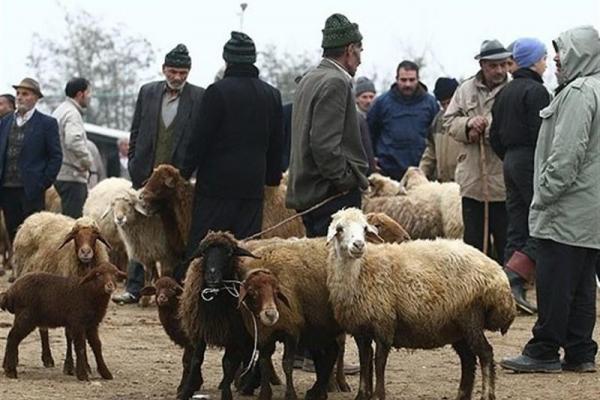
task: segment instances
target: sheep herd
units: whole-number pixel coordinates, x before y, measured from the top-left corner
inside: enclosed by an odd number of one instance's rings
[[[280,383],[271,361],[277,341],[284,344],[282,365],[285,376],[285,400],[298,398],[293,378],[293,363],[301,348],[311,353],[317,377],[303,398],[326,399],[330,389],[350,390],[343,372],[343,348],[346,334],[352,334],[357,344],[360,363],[360,378],[356,399],[385,399],[385,369],[391,348],[428,349],[451,345],[459,356],[462,371],[456,399],[472,399],[477,358],[481,366],[481,399],[495,399],[494,353],[484,334],[484,330],[506,332],[515,318],[515,307],[506,275],[498,264],[461,240],[463,230],[459,189],[456,184],[429,182],[418,169],[410,169],[400,183],[376,174],[370,176],[371,189],[363,195],[363,209],[346,209],[335,213],[326,238],[307,238],[299,217],[256,240],[241,240],[226,232],[208,232],[191,259],[183,287],[170,277],[183,256],[190,230],[194,187],[169,165],[158,166],[141,190],[133,190],[129,182],[119,178],[106,179],[90,191],[82,217],[76,220],[48,211],[32,214],[20,227],[11,249],[0,236],[0,253],[11,260],[14,283],[0,298],[0,308],[16,315],[7,340],[3,365],[6,377],[17,378],[18,344],[38,326],[42,339],[42,361],[45,366],[54,365],[48,340],[47,328],[65,327],[67,350],[63,371],[87,381],[89,368],[85,343],[90,344],[101,378],[113,379],[102,355],[98,327],[104,316],[117,279],[123,278],[128,258],[138,260],[145,266],[146,284],[141,295],[155,298],[159,320],[169,338],[182,349],[182,377],[176,389],[177,399],[189,399],[204,383],[201,370],[207,346],[223,348],[223,377],[218,386],[223,400],[233,399],[232,383],[244,394],[253,394],[256,388],[260,400],[272,399],[271,383]],[[279,187],[265,189],[263,230],[295,214],[285,207],[285,180]],[[72,346],[77,360],[73,364]]]

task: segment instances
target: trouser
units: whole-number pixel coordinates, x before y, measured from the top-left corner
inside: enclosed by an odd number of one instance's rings
[[[176,267],[174,276],[177,281],[181,282],[185,276],[189,260],[201,241],[205,237],[209,230],[216,231],[229,231],[238,239],[244,239],[261,231],[262,223],[263,199],[233,199],[206,197],[195,194],[191,228],[186,249],[186,259]]]
[[[128,292],[137,298],[139,298],[141,289],[144,287],[145,281],[145,271],[143,265],[139,261],[133,260],[129,260],[127,267],[127,274],[126,291]]]
[[[529,236],[528,214],[533,195],[533,163],[534,157],[533,148],[519,148],[517,149],[510,149],[506,154],[504,159],[503,168],[506,191],[507,228],[506,247],[504,253],[505,260],[509,259],[515,250],[518,250],[525,254],[532,260],[536,261],[536,239]]]
[[[560,347],[564,348],[566,362],[574,364],[594,362],[598,344],[591,338],[596,318],[596,294],[595,271],[600,251],[588,248],[572,246],[545,239],[538,239],[536,279],[538,318],[532,331],[533,337],[524,348],[523,354],[537,359],[548,360],[558,360]]]
[[[83,207],[88,194],[87,183],[64,181],[56,181],[54,185],[61,199],[62,214],[76,219],[82,216]]]
[[[467,197],[462,197],[462,211],[464,227],[464,242],[475,247],[483,252],[484,214],[484,203]],[[505,202],[489,202],[489,233],[492,238],[495,252],[491,251],[491,246],[488,246],[488,255],[493,258],[502,266],[504,262],[504,251],[506,243],[507,221]]]
[[[355,189],[340,197],[334,199],[326,203],[322,206],[302,216],[302,219],[306,229],[306,236],[310,238],[315,237],[322,237],[327,235],[327,231],[332,219],[332,215],[343,208],[352,207],[361,208],[361,192],[357,189]]]
[[[4,213],[6,228],[8,232],[11,243],[13,242],[18,228],[28,216],[44,209],[44,192],[42,191],[39,195],[32,199],[26,198],[23,187],[17,188],[11,188],[3,187],[0,191],[0,207]]]

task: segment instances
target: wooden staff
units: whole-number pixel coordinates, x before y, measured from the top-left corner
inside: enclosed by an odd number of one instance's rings
[[[482,174],[482,181],[484,201],[484,221],[483,244],[483,253],[487,255],[488,251],[489,233],[489,197],[488,176],[487,165],[486,160],[484,138],[484,134],[481,134],[479,142],[480,156],[480,167]]]

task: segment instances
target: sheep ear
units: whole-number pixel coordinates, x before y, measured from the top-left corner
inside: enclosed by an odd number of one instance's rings
[[[183,294],[183,290],[184,291],[182,286],[178,284],[175,287],[175,291],[177,296],[179,296]]]
[[[127,278],[127,274],[124,272],[119,270],[116,273],[117,280],[118,279],[126,280]]]
[[[82,285],[95,279],[99,274],[95,269],[91,269],[80,281],[79,284]]]
[[[152,286],[145,286],[145,287],[141,289],[140,294],[142,296],[151,296],[156,294],[156,288]]]
[[[286,295],[281,292],[282,291],[277,291],[276,296],[277,299],[282,302],[287,306],[287,308],[291,309],[290,302]]]
[[[248,250],[244,248],[237,246],[236,247],[234,250],[233,255],[241,257],[249,257],[257,259],[259,259],[261,258],[253,254]]]
[[[104,238],[102,234],[99,232],[98,231],[97,236],[98,234],[97,239],[98,240],[104,244],[107,248],[109,250],[113,249],[112,248],[112,247],[109,242],[108,242],[106,238]]]
[[[175,186],[175,179],[171,176],[169,176],[164,179],[164,181],[165,185],[170,188],[174,188]]]
[[[326,242],[328,244],[333,240],[337,233],[337,229],[332,225],[334,224],[330,224],[328,228],[328,230]]]
[[[247,291],[245,286],[243,283],[240,285],[239,296],[238,305],[238,309],[240,308],[245,299],[247,295]]]
[[[102,214],[100,218],[101,220],[107,217],[108,215],[112,210],[112,205],[108,205]]]
[[[63,241],[59,247],[56,249],[58,250],[62,249],[67,243],[74,239],[75,236],[73,231],[70,231],[65,237]]]
[[[375,234],[369,231],[367,231],[366,236],[367,241],[371,243],[383,243],[386,241],[377,233],[375,233]]]

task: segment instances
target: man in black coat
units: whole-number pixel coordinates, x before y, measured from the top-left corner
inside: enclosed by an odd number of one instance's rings
[[[503,161],[503,168],[506,191],[506,206],[508,219],[507,240],[505,251],[505,268],[517,306],[524,312],[531,314],[536,313],[536,308],[526,300],[524,286],[526,282],[532,283],[535,276],[536,240],[529,235],[529,209],[533,195],[534,154],[539,130],[542,120],[538,113],[550,103],[550,95],[543,84],[542,76],[546,68],[546,47],[537,39],[524,38],[515,41],[513,48],[513,57],[519,68],[513,74],[514,80],[508,83],[499,95],[492,109],[492,124],[490,130],[490,143],[495,152]]]
[[[134,188],[140,188],[152,173],[153,168],[161,164],[170,164],[181,169],[191,137],[197,123],[198,111],[205,89],[186,82],[191,68],[191,59],[185,45],[179,44],[166,55],[162,70],[166,80],[148,83],[142,86],[139,93],[131,128],[128,153],[128,170]],[[113,301],[121,304],[137,302],[144,282],[144,270],[139,262],[130,261],[128,268],[128,279],[126,292],[113,297]]]
[[[223,78],[207,88],[200,110],[198,128],[192,137],[182,173],[186,179],[196,170],[196,181],[191,230],[187,248],[187,256],[191,254],[209,230],[231,231],[237,239],[242,239],[261,230],[264,186],[278,186],[280,181],[283,133],[283,123],[281,97],[278,90],[259,79],[259,71],[254,65],[256,58],[255,45],[251,38],[241,32],[232,32],[230,40],[224,46],[223,57],[227,65]],[[179,281],[184,277],[187,265],[181,265],[174,274]]]

